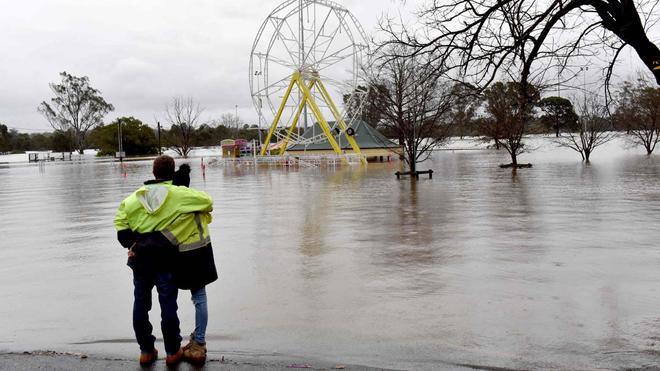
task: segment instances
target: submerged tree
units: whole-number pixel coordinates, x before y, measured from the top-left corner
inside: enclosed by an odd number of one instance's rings
[[[551,65],[568,68],[575,57],[580,58],[598,53],[602,57],[605,49],[610,63],[606,75],[606,82],[610,78],[614,64],[623,48],[628,45],[633,48],[660,85],[660,49],[648,38],[647,30],[657,22],[657,0],[568,0],[450,0],[431,2],[418,15],[422,29],[411,29],[388,22],[382,26],[392,40],[388,42],[407,46],[403,51],[410,55],[426,55],[437,68],[444,71],[454,71],[455,75],[471,79],[481,87],[487,86],[503,73],[515,78],[524,88],[527,83],[543,76]]]
[[[81,155],[85,149],[88,130],[102,123],[104,115],[115,109],[111,104],[107,103],[101,95],[100,91],[90,86],[88,76],[78,77],[63,72],[59,74],[62,79],[61,84],[48,84],[55,96],[50,100],[50,104],[44,101],[38,106],[38,110],[48,121],[54,129],[64,132],[71,131],[75,139],[75,145]]]
[[[370,85],[377,88],[374,104],[381,116],[380,126],[388,135],[398,139],[403,151],[403,158],[411,172],[416,172],[417,164],[429,158],[433,149],[447,139],[449,132],[446,116],[451,106],[448,84],[432,71],[428,64],[416,58],[386,58],[378,67],[378,74],[370,77]]]
[[[597,101],[597,99],[593,98],[587,98],[578,106],[579,118],[564,126],[560,137],[557,141],[558,145],[569,148],[577,152],[581,155],[583,161],[590,162],[590,157],[596,148],[614,139],[617,134],[613,129],[612,120],[605,105]]]
[[[166,106],[165,119],[171,126],[165,137],[168,144],[176,153],[185,158],[186,158],[192,149],[195,139],[195,134],[196,126],[201,124],[201,116],[203,109],[190,98],[176,97]]]
[[[559,137],[561,129],[572,127],[576,121],[578,117],[570,100],[562,97],[552,96],[541,99],[538,104],[544,114],[540,119],[544,126],[548,128],[552,128],[556,136]]]
[[[511,166],[515,168],[518,164],[517,159],[518,155],[524,152],[525,147],[523,140],[527,124],[533,118],[533,105],[539,100],[539,91],[529,84],[526,89],[526,93],[521,93],[520,83],[510,82],[497,82],[483,92],[485,103],[485,109],[488,115],[485,121],[486,128],[482,128],[484,135],[490,139],[494,140],[497,145],[506,149],[511,158]]]
[[[619,100],[615,113],[615,117],[618,127],[626,130],[632,143],[643,146],[646,150],[648,155],[652,153],[660,139],[660,88],[649,87],[644,81],[641,80],[634,84],[627,82],[622,85],[619,95]]]

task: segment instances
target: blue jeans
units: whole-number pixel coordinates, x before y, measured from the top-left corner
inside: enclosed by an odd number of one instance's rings
[[[205,285],[200,288],[191,290],[191,299],[195,307],[195,329],[193,333],[193,338],[196,342],[201,344],[205,344],[205,335],[208,321],[208,317],[207,298],[206,296]]]
[[[177,301],[178,289],[174,281],[171,273],[139,273],[134,270],[134,295],[133,318],[133,326],[138,344],[142,353],[151,353],[154,349],[155,338],[152,334],[153,328],[149,320],[149,312],[152,307],[152,288],[156,286],[161,309],[161,328],[163,335],[165,347],[167,354],[174,354],[179,350],[181,341],[179,321],[177,314]]]

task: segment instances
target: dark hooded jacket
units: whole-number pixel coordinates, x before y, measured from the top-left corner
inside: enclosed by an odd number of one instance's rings
[[[191,249],[179,248],[176,253],[176,262],[173,266],[173,271],[176,283],[180,289],[195,289],[206,285],[217,280],[218,276],[211,243],[209,238],[208,243],[200,247]],[[190,167],[184,163],[174,175],[173,185],[189,187],[190,181]]]

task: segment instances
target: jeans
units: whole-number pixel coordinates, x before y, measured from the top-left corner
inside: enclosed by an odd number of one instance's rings
[[[134,295],[133,318],[133,326],[138,344],[142,353],[151,353],[154,349],[155,338],[152,334],[152,326],[149,320],[149,312],[152,307],[152,288],[156,286],[161,309],[161,328],[163,335],[165,347],[167,354],[174,354],[179,350],[181,341],[179,321],[177,314],[177,301],[178,289],[173,280],[172,273],[139,273],[134,270]]]
[[[195,307],[195,329],[193,334],[193,338],[197,343],[201,344],[205,344],[205,336],[208,320],[207,298],[206,296],[205,285],[200,288],[191,290],[191,299]]]

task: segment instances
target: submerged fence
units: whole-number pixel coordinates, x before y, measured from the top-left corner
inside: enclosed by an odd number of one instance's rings
[[[287,167],[333,167],[345,165],[357,165],[361,164],[361,159],[359,155],[350,154],[350,155],[308,155],[302,156],[260,156],[232,158],[222,158],[221,161],[226,165],[249,166]]]

